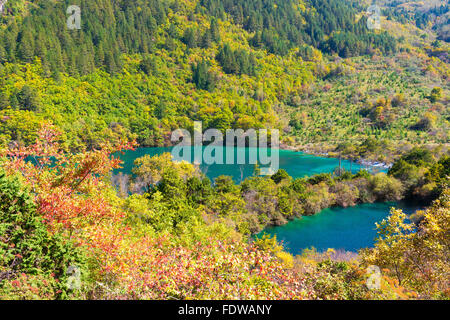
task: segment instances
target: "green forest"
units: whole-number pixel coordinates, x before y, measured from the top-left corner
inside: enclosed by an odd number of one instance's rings
[[[450,48],[448,33],[449,10],[447,1],[433,1],[433,6],[414,1],[380,1],[381,29],[368,28],[370,1],[331,0],[0,0],[0,300],[111,299],[309,299],[340,300],[449,299],[450,144]],[[201,121],[204,129],[279,129],[281,148],[364,163],[383,163],[387,172],[351,172],[339,167],[333,172],[293,178],[284,169],[263,177],[257,164],[252,175],[238,183],[226,175],[212,181],[194,164],[172,161],[170,153],[141,157],[135,160],[131,175],[116,174],[121,167],[120,152],[143,147],[172,147],[171,133],[179,127],[194,132],[194,121]],[[278,239],[261,233],[268,227],[284,225],[333,207],[352,207],[364,203],[411,201],[426,207],[410,215],[393,208],[387,218],[376,224],[377,235],[373,247],[350,253],[331,248],[322,252],[310,247],[298,255],[289,254]],[[374,290],[367,286],[369,266],[381,268],[380,286]],[[67,28],[71,4],[80,7],[80,29]]]

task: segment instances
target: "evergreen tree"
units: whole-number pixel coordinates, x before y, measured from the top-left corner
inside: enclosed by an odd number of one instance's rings
[[[215,86],[215,81],[216,83],[215,77],[212,72],[209,71],[209,67],[206,61],[202,60],[201,62],[196,65],[192,67],[193,75],[192,80],[196,85],[198,89],[201,89],[209,91],[213,91]]]
[[[17,96],[17,99],[19,103],[20,109],[32,111],[36,111],[38,109],[39,105],[39,99],[37,95],[28,85],[24,85],[20,91]]]
[[[186,44],[188,48],[193,48],[197,47],[197,35],[195,30],[191,28],[187,28],[184,33],[182,38],[183,42],[184,43]]]

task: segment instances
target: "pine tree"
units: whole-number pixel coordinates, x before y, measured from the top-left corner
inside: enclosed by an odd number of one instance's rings
[[[183,43],[185,43],[186,44],[188,48],[193,48],[197,47],[197,38],[195,30],[191,28],[187,28],[184,33],[183,38]]]
[[[6,94],[2,92],[0,92],[0,110],[2,110],[8,107],[10,104],[9,100]]]
[[[33,60],[34,52],[33,43],[33,39],[30,31],[28,30],[24,30],[20,37],[19,46],[19,57],[25,61],[26,62],[30,62]]]
[[[6,62],[7,60],[7,53],[3,46],[0,43],[0,64]]]
[[[35,111],[38,109],[39,105],[39,99],[37,95],[28,85],[24,85],[18,94],[17,98],[19,103],[20,109],[24,110]]]
[[[209,66],[205,60],[202,60],[201,62],[194,66],[192,66],[193,75],[192,80],[196,85],[197,88],[209,91],[213,91],[215,86],[215,81],[216,83],[215,76],[209,70]]]
[[[219,42],[221,38],[220,36],[220,32],[218,23],[216,19],[212,19],[210,27],[210,32],[212,41],[217,42]]]
[[[212,39],[211,32],[210,30],[207,30],[204,34],[202,38],[201,47],[205,49],[210,48],[211,46]]]

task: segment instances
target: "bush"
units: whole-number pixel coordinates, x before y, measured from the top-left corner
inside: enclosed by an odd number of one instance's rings
[[[379,173],[369,178],[369,186],[378,201],[397,201],[402,199],[403,191],[403,187],[401,182],[395,178],[389,176],[384,173]]]
[[[283,169],[279,169],[275,174],[271,176],[271,178],[275,183],[279,184],[282,180],[286,179],[290,179],[290,177],[288,173]]]
[[[303,205],[305,210],[305,214],[310,215],[315,214],[322,210],[331,206],[334,202],[334,194],[330,193],[328,185],[323,182],[316,185],[309,187],[307,192],[303,200]]]
[[[338,206],[345,207],[352,206],[356,205],[356,203],[359,197],[359,192],[357,188],[355,186],[349,185],[345,183],[338,182],[333,186],[331,190],[335,195],[335,202]]]
[[[33,199],[29,192],[17,178],[7,177],[5,173],[0,170],[0,296],[13,289],[16,298],[31,297],[29,293],[23,292],[19,285],[31,281],[47,284],[47,288],[40,287],[32,297],[39,298],[39,291],[46,296],[41,298],[57,296],[64,297],[71,292],[66,286],[67,277],[66,272],[69,265],[77,266],[85,275],[86,271],[86,261],[81,251],[73,246],[71,242],[59,234],[50,234],[41,218],[37,213]],[[30,286],[24,286],[22,290],[28,290]]]

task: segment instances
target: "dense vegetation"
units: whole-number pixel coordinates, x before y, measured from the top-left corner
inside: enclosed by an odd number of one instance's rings
[[[270,177],[250,177],[238,187],[227,177],[218,177],[213,185],[190,164],[172,162],[169,154],[136,160],[135,177],[130,183],[133,193],[116,192],[105,175],[118,165],[118,160],[109,154],[120,148],[131,148],[125,144],[117,146],[103,145],[101,150],[72,154],[61,153],[60,132],[47,126],[40,131],[39,140],[29,148],[10,149],[1,160],[7,174],[1,174],[2,201],[0,226],[7,232],[2,235],[2,247],[0,298],[100,298],[104,299],[169,298],[316,298],[339,299],[426,298],[447,297],[445,280],[448,275],[447,255],[448,251],[448,179],[441,180],[442,175],[448,175],[448,155],[438,161],[417,156],[423,152],[414,152],[403,161],[415,162],[433,175],[442,190],[441,199],[423,215],[417,214],[418,227],[425,229],[415,236],[407,232],[414,226],[406,224],[404,215],[397,211],[387,220],[380,224],[380,237],[374,249],[361,253],[365,263],[330,250],[322,254],[310,250],[295,258],[284,251],[274,238],[263,237],[248,243],[248,235],[267,223],[275,223],[299,213],[299,208],[316,210],[315,205],[331,205],[317,202],[335,196],[337,205],[351,205],[356,201],[354,185],[366,185],[361,188],[373,199],[387,199],[400,196],[401,182],[385,175],[371,176],[362,171],[355,176],[342,172],[335,177],[321,175],[294,181],[282,170]],[[384,268],[381,290],[369,290],[365,284],[368,275],[364,270],[369,263],[376,263]],[[404,261],[403,255],[413,260],[420,254],[422,265],[434,264],[425,275]],[[68,268],[75,266],[79,272],[68,276]],[[37,155],[37,163],[24,160],[31,155]],[[392,233],[399,223],[404,233]],[[33,190],[34,199],[30,197],[28,190]],[[397,245],[386,247],[385,243],[393,243]],[[76,287],[67,283],[80,283]],[[19,236],[26,231],[27,237]]]
[[[132,178],[121,173],[112,178],[121,195],[125,196],[131,193],[142,195],[136,197],[147,198],[153,206],[157,206],[152,200],[161,196],[170,203],[175,202],[177,210],[186,204],[203,209],[217,218],[227,220],[227,225],[232,225],[241,233],[248,235],[259,232],[267,226],[284,224],[293,219],[317,213],[325,208],[336,206],[344,207],[353,206],[359,203],[370,203],[378,201],[396,201],[404,199],[413,199],[420,203],[429,204],[439,196],[448,185],[448,177],[450,173],[450,156],[439,148],[431,151],[426,149],[415,148],[396,162],[387,174],[383,173],[372,174],[364,170],[354,174],[338,167],[333,174],[324,173],[308,177],[293,179],[282,169],[270,177],[259,176],[257,166],[253,176],[246,179],[236,186],[231,177],[221,176],[215,179],[214,183],[187,164],[174,165],[171,161],[171,155],[167,153],[152,157],[148,155],[136,160]],[[166,223],[170,226],[176,225],[170,219],[176,214],[167,210],[167,216],[162,217],[158,224]]]
[[[359,1],[329,0],[181,0],[78,0],[82,13],[81,30],[66,29],[67,8],[73,1],[30,0],[7,0],[0,15],[0,299],[368,299],[449,298],[448,280],[449,186],[449,49],[443,21],[448,14],[448,5],[419,11],[402,11],[400,3],[389,1],[384,7],[383,30],[367,30],[364,4]],[[342,170],[293,180],[283,169],[269,177],[260,177],[256,166],[254,175],[237,184],[224,175],[211,182],[192,164],[172,162],[169,154],[137,159],[132,177],[111,174],[121,164],[114,154],[138,146],[169,146],[171,132],[178,127],[193,130],[193,120],[203,121],[203,129],[280,128],[283,144],[315,153],[393,163],[387,174],[352,173]],[[251,238],[268,225],[283,224],[332,206],[352,206],[358,203],[415,199],[431,207],[408,218],[399,210],[378,224],[379,236],[374,247],[358,253],[306,251],[294,258],[272,237]],[[368,289],[366,267],[374,264],[384,268],[380,291]]]
[[[351,5],[344,1],[328,0],[317,0],[305,2],[301,1],[278,1],[270,0],[248,1],[231,1],[203,0],[199,3],[204,6],[211,15],[224,18],[226,13],[232,18],[234,23],[242,26],[245,30],[255,34],[249,41],[254,47],[267,49],[271,53],[286,55],[292,47],[311,45],[315,47],[320,47],[327,53],[337,53],[344,57],[348,57],[368,53],[374,45],[385,53],[396,51],[395,40],[386,33],[380,34],[370,33],[366,26],[366,19],[361,19],[355,24],[354,17],[356,12]],[[325,40],[326,35],[329,39]]]
[[[6,4],[0,26],[0,109],[1,117],[0,140],[4,146],[11,141],[26,145],[33,141],[39,124],[48,119],[66,131],[68,148],[79,151],[84,145],[91,149],[104,140],[123,135],[136,138],[142,146],[159,146],[170,144],[169,137],[174,128],[192,128],[191,120],[202,120],[204,128],[250,128],[273,127],[281,129],[285,144],[321,152],[334,152],[341,143],[359,144],[368,138],[373,138],[391,146],[388,155],[368,152],[363,156],[386,156],[379,161],[391,162],[403,152],[394,147],[400,143],[407,152],[414,144],[448,143],[448,111],[446,107],[448,92],[448,44],[440,42],[438,47],[431,35],[418,40],[417,31],[407,24],[402,25],[394,20],[386,21],[384,32],[367,30],[365,17],[358,14],[365,8],[342,1],[227,1],[218,3],[214,1],[82,1],[82,29],[70,30],[65,27],[67,2],[9,0]],[[271,45],[284,50],[270,50]]]
[[[384,11],[384,12],[388,19],[394,19],[403,23],[408,22],[415,24],[417,27],[426,29],[431,27],[438,35],[438,39],[448,41],[450,40],[450,35],[448,27],[449,23],[449,5],[447,1],[436,0],[432,0],[424,2],[401,0],[394,1],[385,1],[387,6]]]
[[[85,75],[102,66],[112,73],[121,71],[121,53],[135,53],[148,54],[164,47],[171,52],[175,49],[177,40],[182,40],[190,49],[199,46],[208,47],[220,38],[217,24],[213,24],[203,35],[197,34],[200,30],[188,28],[181,34],[177,24],[170,23],[166,30],[167,34],[163,44],[157,42],[159,27],[166,27],[168,16],[179,13],[186,13],[185,8],[177,2],[159,1],[91,1],[83,0],[78,3],[83,9],[83,27],[76,33],[60,29],[66,22],[65,10],[71,3],[67,1],[52,3],[45,1],[32,1],[29,15],[25,15],[20,23],[14,19],[2,33],[0,40],[0,60],[32,62],[36,55],[43,61],[44,69],[52,73],[67,72],[73,75]],[[187,18],[197,19],[194,13],[202,13],[206,11],[209,15],[224,19],[226,13],[230,15],[236,25],[242,25],[245,31],[257,33],[249,40],[254,46],[268,48],[272,53],[287,54],[292,47],[307,44],[317,47],[322,46],[327,53],[336,52],[345,57],[365,53],[375,46],[385,53],[395,51],[395,40],[386,33],[378,34],[368,32],[365,19],[361,19],[358,23],[354,23],[355,10],[341,1],[332,0],[314,1],[307,4],[290,1],[200,1]],[[12,0],[12,6],[21,4],[25,1]],[[325,42],[325,36],[332,36]]]

